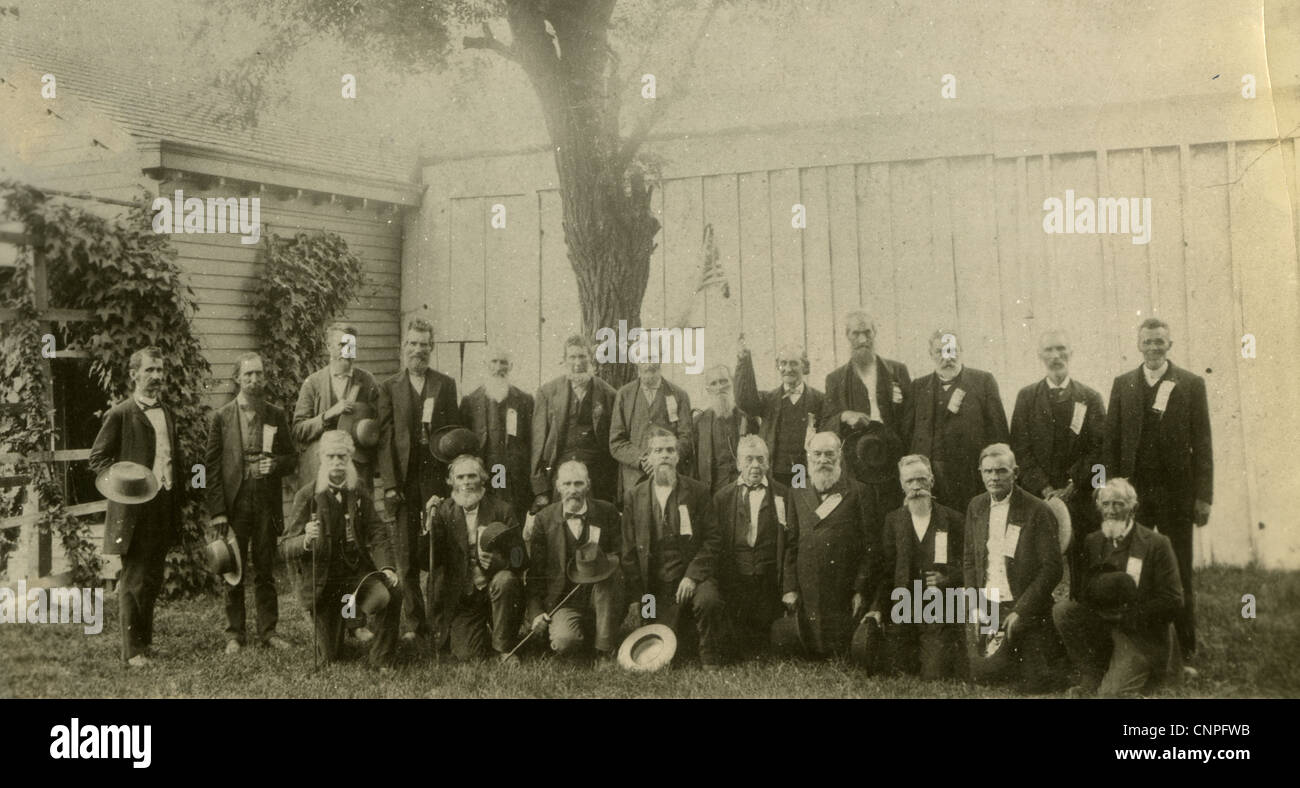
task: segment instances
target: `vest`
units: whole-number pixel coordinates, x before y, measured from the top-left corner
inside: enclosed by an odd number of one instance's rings
[[[748,490],[742,485],[737,485],[736,492],[732,559],[734,568],[737,574],[747,576],[763,574],[775,567],[776,559],[776,540],[771,518],[760,515],[755,545],[751,547],[746,543],[750,520],[749,499]]]
[[[651,573],[661,581],[667,583],[675,582],[684,575],[686,566],[679,545],[680,524],[677,509],[678,497],[675,490],[668,497],[665,510],[661,516],[652,483],[650,489],[652,516],[654,520],[652,531],[651,557]]]
[[[1141,372],[1139,383],[1143,391],[1143,417],[1135,467],[1135,475],[1149,482],[1156,482],[1164,466],[1158,444],[1158,436],[1161,414],[1153,409],[1160,382],[1155,386],[1148,386]]]
[[[1049,483],[1054,487],[1063,487],[1069,483],[1069,461],[1068,450],[1071,434],[1070,427],[1075,403],[1068,393],[1058,401],[1056,391],[1048,387],[1047,394],[1050,403],[1053,423],[1052,432],[1052,450],[1047,470]]]
[[[736,456],[735,452],[739,436],[739,413],[735,412],[730,418],[722,418],[715,414],[712,420],[712,442],[713,448],[711,462],[712,479],[710,492],[715,492],[736,479],[739,473],[736,463]]]
[[[789,474],[794,464],[806,464],[804,445],[806,430],[806,420],[805,399],[809,396],[806,385],[798,404],[791,404],[783,389],[777,416],[778,423],[776,431],[772,467],[774,473]]]
[[[589,382],[587,392],[580,405],[576,401],[571,384],[568,388],[567,422],[564,437],[564,443],[559,454],[564,458],[573,457],[586,460],[592,459],[600,453],[600,447],[597,442],[593,425],[593,401],[595,394],[595,385]]]

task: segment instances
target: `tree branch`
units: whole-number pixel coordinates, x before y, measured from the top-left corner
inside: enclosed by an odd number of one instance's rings
[[[519,56],[514,48],[505,44],[494,36],[488,23],[484,21],[481,25],[484,35],[479,37],[464,36],[461,43],[465,49],[480,49],[491,50],[516,63],[520,62]]]

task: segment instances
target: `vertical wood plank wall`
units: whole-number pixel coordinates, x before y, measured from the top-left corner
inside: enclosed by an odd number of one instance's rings
[[[1113,377],[1140,364],[1135,327],[1145,316],[1158,315],[1173,325],[1173,360],[1207,379],[1217,473],[1212,525],[1197,532],[1198,562],[1300,567],[1300,527],[1290,505],[1299,491],[1286,443],[1300,433],[1295,390],[1283,360],[1300,337],[1297,295],[1295,139],[1163,146],[1007,157],[972,155],[712,174],[665,179],[655,197],[662,228],[643,307],[643,324],[655,327],[684,313],[700,255],[702,229],[710,224],[730,286],[729,299],[716,289],[694,300],[687,323],[705,328],[705,363],[733,365],[739,333],[755,353],[760,387],[777,385],[772,352],[783,343],[807,344],[813,385],[822,389],[825,375],[848,358],[838,318],[859,305],[874,312],[880,325],[879,352],[906,363],[915,377],[930,371],[925,338],[938,327],[953,328],[962,337],[966,364],[994,372],[1010,416],[1017,390],[1043,375],[1034,347],[1045,328],[1064,327],[1073,343],[1072,375],[1108,397]],[[529,391],[558,374],[563,338],[581,327],[576,288],[564,246],[559,197],[552,185],[523,195],[461,197],[437,180],[474,177],[470,166],[426,170],[430,188],[423,215],[449,216],[444,246],[427,250],[446,311],[438,320],[438,362],[468,390],[481,382],[484,343],[501,343],[515,350],[515,381]],[[1042,229],[1044,198],[1063,198],[1068,188],[1078,197],[1151,197],[1153,227],[1149,245],[1132,244],[1130,234],[1047,234]],[[687,389],[696,407],[703,407],[703,376],[666,366],[667,376]],[[495,230],[487,219],[494,203],[506,206],[507,227]],[[1257,358],[1242,358],[1242,335],[1256,336]],[[792,228],[792,205],[804,205],[808,227]]]

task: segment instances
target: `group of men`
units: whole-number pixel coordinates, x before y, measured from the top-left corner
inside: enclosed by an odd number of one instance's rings
[[[593,343],[575,335],[564,343],[565,374],[541,386],[535,398],[510,383],[510,354],[491,351],[485,384],[458,402],[455,380],[429,367],[434,329],[420,318],[406,326],[400,372],[380,383],[353,362],[356,330],[342,324],[329,329],[331,363],[304,380],[292,418],[265,400],[262,361],[248,353],[236,362],[237,397],[213,415],[206,454],[208,511],[214,531],[232,530],[254,578],[258,642],[279,649],[273,569],[277,551],[315,582],[299,585],[315,613],[317,649],[331,659],[345,637],[338,599],[376,571],[398,602],[366,623],[375,664],[390,665],[398,642],[425,639],[463,659],[494,654],[513,662],[529,629],[555,653],[613,657],[620,633],[650,620],[670,626],[706,667],[765,651],[774,622],[792,617],[807,655],[844,655],[860,626],[880,625],[891,669],[932,677],[1019,678],[1030,691],[1050,688],[1064,677],[1066,656],[1078,668],[1084,692],[1136,692],[1161,674],[1172,619],[1183,658],[1195,652],[1191,532],[1209,518],[1213,468],[1204,380],[1168,361],[1171,334],[1165,322],[1148,318],[1137,332],[1144,364],[1114,379],[1109,402],[1069,375],[1070,347],[1064,332],[1046,331],[1038,345],[1046,376],[1020,390],[1009,426],[994,376],[964,365],[957,336],[941,329],[929,338],[934,371],[913,381],[906,366],[875,353],[876,324],[869,314],[856,310],[843,318],[851,360],[826,376],[825,394],[807,384],[808,359],[800,348],[781,349],[774,360],[782,385],[759,392],[750,352],[742,347],[735,369],[707,367],[708,409],[693,411],[687,392],[664,378],[658,364],[639,364],[636,379],[616,390],[594,374]],[[162,557],[177,528],[176,472],[182,468],[170,411],[160,402],[163,360],[150,348],[132,357],[133,396],[109,411],[90,460],[97,471],[126,458],[153,468],[164,489],[146,505],[110,504],[105,550],[122,555],[123,658],[146,665]],[[996,598],[998,633],[952,622],[898,623],[888,614],[891,591],[919,582],[927,589],[973,588]],[[245,646],[243,579],[227,591],[227,652]],[[1064,563],[1050,498],[1064,504],[1074,531]],[[298,489],[287,528],[280,514],[281,480],[297,469]],[[1070,600],[1052,604],[1065,563],[1070,567]]]

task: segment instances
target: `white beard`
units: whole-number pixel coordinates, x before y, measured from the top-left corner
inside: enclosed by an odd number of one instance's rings
[[[732,416],[735,410],[735,404],[731,394],[720,394],[713,397],[712,404],[712,408],[717,416],[721,418],[728,418]]]
[[[667,465],[660,465],[653,468],[653,479],[655,484],[662,486],[674,486],[677,479],[677,472],[675,467]]]
[[[907,507],[910,513],[915,514],[925,514],[931,512],[932,508],[932,498],[929,492],[907,497],[905,501]]]
[[[1119,520],[1107,519],[1102,522],[1102,531],[1107,539],[1117,539],[1123,534],[1131,519]]]
[[[453,490],[450,496],[454,502],[463,508],[469,508],[479,503],[485,495],[485,489],[481,487],[477,491],[472,492],[457,490]]]
[[[324,463],[319,466],[315,489],[316,493],[325,492],[330,486],[330,481],[329,479],[330,471]],[[345,474],[345,480],[343,486],[350,491],[356,490],[358,485],[359,477],[354,465],[350,462],[346,465]]]
[[[485,392],[490,399],[498,404],[504,401],[509,393],[510,383],[508,378],[500,378],[495,376],[491,376],[485,380],[484,385]]]
[[[813,468],[812,475],[815,489],[819,492],[827,490],[834,486],[840,479],[842,471],[841,467],[837,466],[832,469]]]

